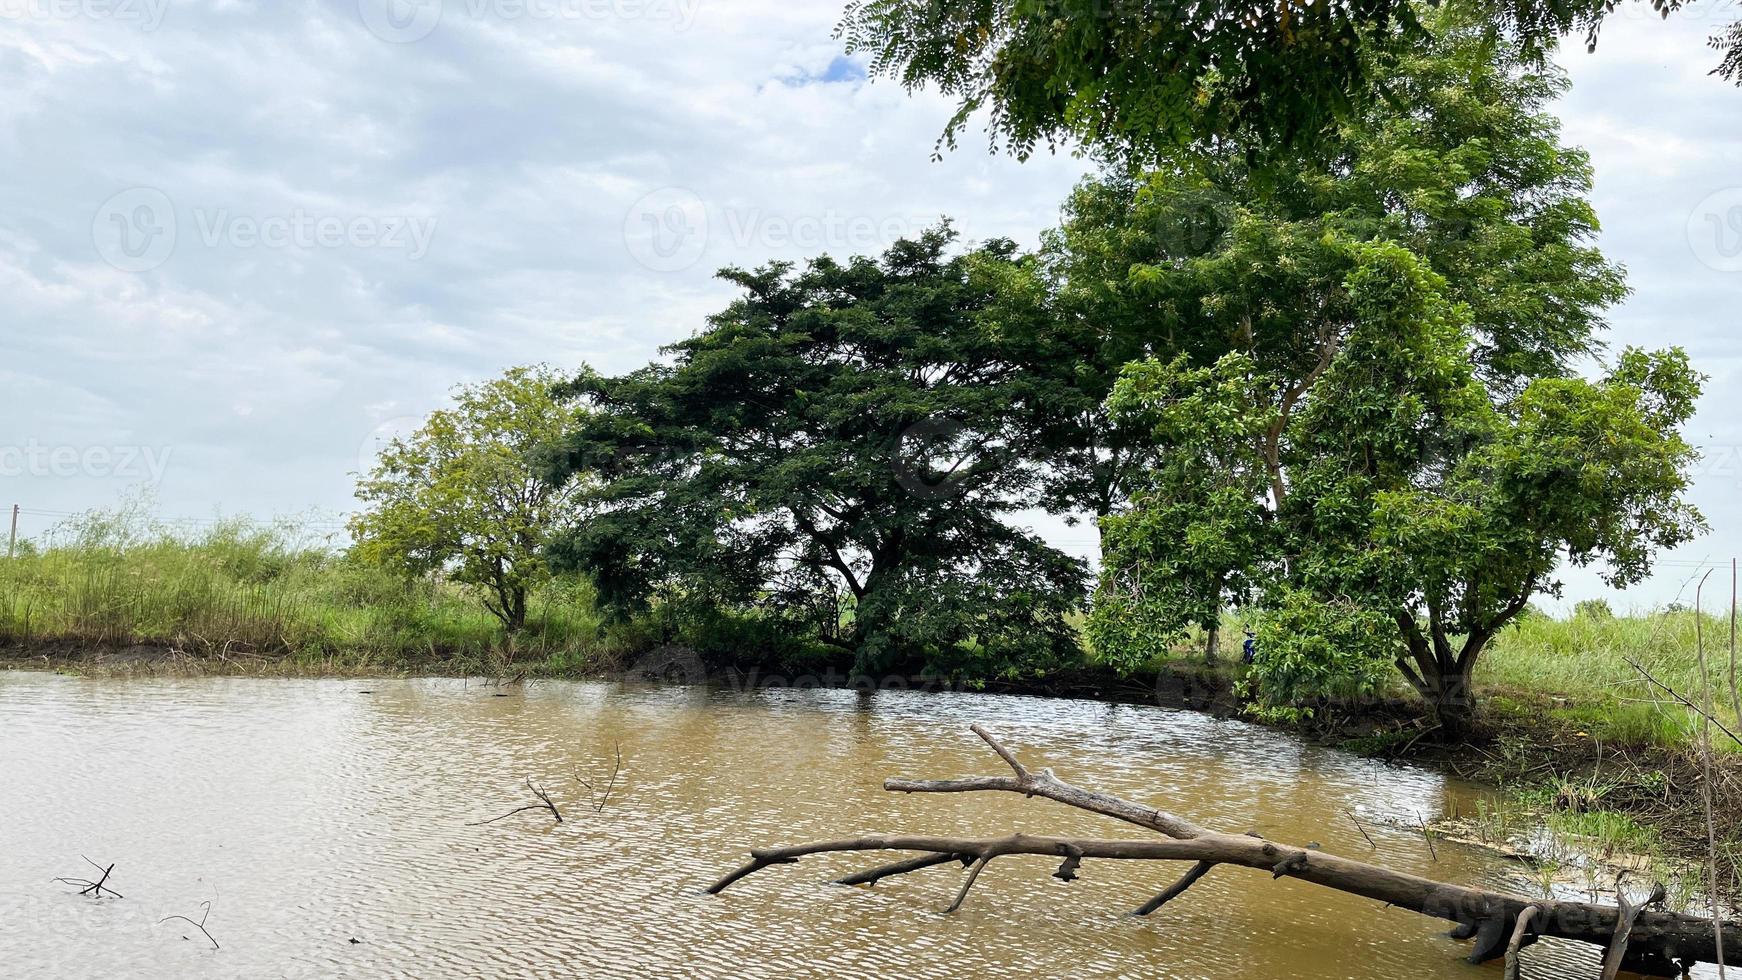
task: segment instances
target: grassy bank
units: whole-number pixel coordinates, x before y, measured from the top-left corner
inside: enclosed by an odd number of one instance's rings
[[[1594,603],[1569,616],[1528,615],[1495,639],[1476,669],[1484,735],[1476,745],[1444,747],[1425,736],[1416,700],[1400,680],[1377,698],[1315,706],[1314,717],[1296,726],[1310,737],[1362,753],[1423,762],[1504,790],[1495,805],[1452,824],[1447,832],[1529,852],[1545,880],[1581,880],[1612,887],[1617,870],[1630,867],[1638,878],[1662,878],[1682,901],[1703,890],[1707,845],[1703,788],[1706,781],[1700,745],[1700,715],[1645,679],[1628,661],[1697,704],[1709,683],[1716,721],[1741,734],[1732,697],[1728,615],[1709,602],[1704,618],[1685,608],[1621,617]],[[1742,747],[1713,727],[1713,790],[1719,872],[1730,896],[1742,895]],[[1216,707],[1231,701],[1239,678],[1240,619],[1231,616],[1224,624],[1218,664],[1204,665],[1201,638],[1189,638],[1157,669],[1196,688],[1190,701]],[[1706,684],[1702,684],[1699,653],[1702,632],[1707,659]],[[1610,857],[1613,864],[1591,865],[1590,854]]]
[[[1558,841],[1618,856],[1648,876],[1666,880],[1674,891],[1704,893],[1703,869],[1708,845],[1704,800],[1706,770],[1701,749],[1701,717],[1664,690],[1664,686],[1709,709],[1719,724],[1739,733],[1737,683],[1742,680],[1742,666],[1731,656],[1729,616],[1675,608],[1644,615],[1616,616],[1599,604],[1590,604],[1568,617],[1528,616],[1501,636],[1477,672],[1493,739],[1477,755],[1457,761],[1468,774],[1508,789],[1505,803],[1488,820],[1503,830],[1540,825],[1548,830],[1551,868]],[[1710,782],[1717,842],[1714,857],[1727,892],[1735,896],[1742,881],[1742,746],[1714,726],[1709,730],[1713,759]],[[1707,663],[1703,678],[1700,663],[1702,641]],[[1644,668],[1658,683],[1653,683],[1631,664]]]
[[[1490,694],[1490,707],[1500,712],[1547,710],[1587,732],[1593,738],[1616,743],[1685,747],[1695,743],[1699,717],[1648,681],[1629,661],[1639,664],[1657,680],[1697,703],[1709,685],[1715,716],[1736,732],[1742,667],[1729,650],[1730,625],[1727,616],[1681,609],[1634,616],[1614,616],[1599,608],[1586,607],[1570,617],[1528,616],[1500,636],[1478,667],[1478,684]],[[1725,752],[1742,749],[1718,732],[1713,747]],[[1708,675],[1702,683],[1698,652],[1703,631]],[[1531,696],[1546,696],[1546,703]]]
[[[0,645],[18,650],[162,646],[197,656],[250,656],[348,668],[461,672],[511,662],[541,674],[576,675],[606,669],[659,643],[662,632],[651,623],[606,627],[586,581],[553,581],[532,597],[528,629],[510,640],[474,596],[454,584],[401,577],[310,541],[293,526],[231,521],[190,536],[154,524],[136,514],[96,512],[57,529],[53,549],[24,548],[16,559],[0,562]],[[1681,610],[1638,616],[1613,616],[1596,603],[1567,618],[1530,614],[1497,637],[1479,664],[1477,682],[1491,723],[1503,731],[1523,719],[1552,722],[1579,737],[1610,745],[1683,749],[1695,745],[1699,716],[1647,682],[1628,662],[1637,662],[1664,684],[1698,701],[1703,689],[1695,637],[1703,629],[1716,717],[1735,731],[1742,667],[1730,653],[1728,619]],[[775,640],[725,616],[684,638],[724,665],[754,666]],[[1152,667],[1231,690],[1239,677],[1240,620],[1231,616],[1223,631],[1219,664],[1201,667],[1201,642],[1188,639],[1173,660]],[[1317,721],[1330,725],[1409,716],[1411,696],[1398,679],[1390,705],[1327,706]],[[1742,749],[1721,735],[1713,743],[1723,753]],[[1101,674],[1089,653],[1081,668]],[[785,660],[803,660],[804,651],[786,651]],[[1045,687],[1045,677],[1024,684]]]
[[[460,588],[438,582],[407,580],[306,542],[294,527],[229,521],[192,537],[141,522],[101,514],[81,519],[57,534],[63,545],[40,551],[27,546],[16,559],[0,562],[0,645],[22,655],[90,647],[114,650],[147,647],[281,672],[301,670],[489,672],[527,664],[549,673],[586,673],[619,653],[636,639],[602,629],[586,583],[559,580],[532,596],[528,629],[509,642],[494,618]]]

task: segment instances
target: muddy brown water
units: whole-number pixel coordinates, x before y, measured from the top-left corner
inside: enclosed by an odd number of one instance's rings
[[[1441,843],[1436,861],[1418,832],[1391,824],[1473,810],[1477,792],[1431,772],[1368,761],[1237,722],[1160,708],[987,695],[778,690],[754,692],[550,682],[507,693],[448,680],[90,679],[0,673],[0,977],[832,977],[1497,978],[1498,967],[1467,967],[1441,923],[1306,884],[1224,867],[1148,921],[1123,915],[1175,878],[1183,866],[1089,861],[1074,884],[1049,877],[1057,861],[1012,857],[991,864],[960,913],[943,917],[960,872],[939,867],[866,889],[826,885],[829,877],[877,862],[878,855],[827,857],[762,872],[715,899],[700,890],[758,846],[881,831],[990,835],[1011,832],[1141,837],[1137,829],[1014,795],[896,796],[880,790],[883,777],[997,774],[1002,764],[965,730],[973,720],[990,724],[1032,762],[1053,766],[1063,778],[1175,810],[1202,824],[1326,848],[1432,877],[1526,890],[1517,868],[1481,849]],[[1528,952],[1530,977],[1596,976],[1594,956],[1543,944]],[[95,902],[49,879],[90,875],[81,855],[116,867],[110,882],[125,898]],[[522,781],[539,778],[566,812],[560,827],[541,812],[470,826],[528,801]],[[573,775],[608,776],[615,743],[626,763],[604,812],[594,814]],[[176,914],[199,919],[207,901],[212,945]],[[1344,810],[1360,813],[1378,848],[1364,840]]]

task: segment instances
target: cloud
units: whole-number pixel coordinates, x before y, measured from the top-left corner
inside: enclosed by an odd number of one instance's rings
[[[174,449],[158,498],[171,515],[347,508],[359,450],[377,429],[440,406],[451,386],[530,361],[627,371],[693,331],[731,296],[712,270],[826,252],[870,252],[948,212],[972,232],[1034,241],[1085,164],[1065,156],[1021,164],[971,153],[929,162],[950,105],[864,80],[830,36],[839,4],[707,0],[318,0],[271,3],[122,0],[108,4],[16,3],[0,23],[0,169],[0,284],[9,305],[0,329],[5,444],[85,447],[122,442]],[[649,264],[625,238],[637,202],[660,192],[691,195],[707,227],[681,268]],[[46,510],[110,504],[128,484],[110,474],[9,477],[8,496]],[[428,31],[412,41],[381,37],[396,23]],[[413,228],[427,233],[423,249],[394,244]]]
[[[1594,55],[1570,42],[1557,58],[1570,71],[1574,85],[1559,107],[1566,139],[1589,149],[1596,174],[1594,202],[1604,228],[1599,243],[1609,257],[1627,266],[1633,295],[1611,313],[1611,347],[1684,345],[1709,379],[1699,413],[1689,425],[1689,440],[1707,449],[1691,496],[1712,524],[1713,533],[1673,553],[1653,579],[1622,596],[1619,604],[1646,607],[1693,595],[1688,580],[1699,562],[1725,564],[1742,550],[1742,430],[1732,420],[1742,416],[1742,334],[1736,311],[1742,308],[1742,262],[1727,268],[1712,241],[1707,212],[1722,220],[1742,196],[1742,89],[1708,74],[1718,59],[1704,41],[1727,16],[1742,16],[1731,3],[1691,7],[1663,21],[1656,16],[1621,15],[1606,25]],[[1567,571],[1568,601],[1606,592],[1593,569]],[[1742,257],[1741,228],[1720,247]]]
[[[8,424],[0,444],[172,447],[159,500],[175,516],[345,509],[359,452],[380,431],[441,405],[451,385],[530,361],[627,371],[698,327],[731,296],[712,270],[815,255],[872,252],[948,213],[970,237],[1009,236],[1033,245],[1086,163],[1065,155],[1020,162],[982,152],[975,139],[935,164],[930,153],[954,105],[935,94],[869,81],[831,36],[839,0],[174,0],[39,4],[19,0],[0,17],[0,215],[0,408]],[[1737,445],[1740,276],[1705,265],[1688,229],[1711,194],[1742,182],[1742,92],[1708,76],[1710,17],[1616,19],[1593,56],[1574,43],[1561,55],[1576,83],[1563,105],[1568,138],[1592,149],[1607,253],[1629,265],[1636,294],[1613,315],[1615,343],[1684,343],[1715,377],[1695,426],[1703,441]],[[110,504],[127,483],[110,475],[8,477],[5,495],[46,510]],[[1742,476],[1703,471],[1698,496],[1720,531],[1679,557],[1742,553]],[[1034,518],[1077,554],[1092,551],[1092,531]],[[384,228],[426,229],[423,251],[383,241]],[[147,233],[174,227],[169,253]],[[1638,594],[1651,600],[1675,590],[1663,581]]]

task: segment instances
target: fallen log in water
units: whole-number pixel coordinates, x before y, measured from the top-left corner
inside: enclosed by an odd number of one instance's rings
[[[1606,950],[1605,976],[1617,967],[1652,976],[1676,976],[1695,963],[1720,961],[1714,919],[1647,908],[1661,903],[1661,891],[1643,905],[1618,908],[1580,902],[1524,898],[1484,889],[1428,879],[1311,849],[1266,840],[1256,835],[1215,832],[1153,807],[1078,788],[1057,778],[1049,768],[1033,772],[980,724],[971,727],[1013,770],[1013,775],[947,780],[888,779],[884,789],[906,793],[1012,792],[1041,797],[1158,832],[1164,839],[1110,840],[1022,835],[988,838],[882,835],[751,850],[751,861],[714,883],[707,892],[715,895],[752,873],[814,854],[854,851],[914,851],[922,854],[842,878],[841,883],[866,883],[959,860],[969,869],[948,913],[960,907],[988,862],[1010,855],[1045,855],[1063,859],[1054,876],[1073,881],[1083,860],[1154,860],[1195,862],[1179,881],[1138,908],[1134,914],[1147,915],[1179,896],[1218,865],[1235,865],[1295,878],[1456,923],[1454,938],[1475,939],[1469,962],[1480,963],[1506,956],[1516,965],[1519,949],[1544,936],[1592,944]],[[1723,946],[1732,951],[1742,949],[1742,924],[1723,922]]]

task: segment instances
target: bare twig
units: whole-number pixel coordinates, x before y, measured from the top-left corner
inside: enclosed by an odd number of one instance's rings
[[[1428,735],[1440,730],[1443,726],[1439,724],[1435,724],[1419,732],[1407,743],[1393,754],[1392,758],[1400,758],[1408,754],[1419,741]]]
[[[1712,747],[1710,735],[1712,699],[1703,635],[1703,605],[1701,601],[1703,586],[1712,572],[1708,571],[1696,591],[1695,617],[1697,661],[1701,676],[1702,722],[1700,732],[1700,745],[1702,760],[1702,799],[1707,833],[1709,895],[1714,917],[1720,913],[1716,836],[1712,780],[1713,776]],[[1722,928],[1714,928],[1719,980],[1725,980],[1725,951]],[[1630,922],[1625,930],[1618,927],[1616,944],[1624,948],[1631,926]],[[1612,980],[1614,973],[1606,968],[1604,980]]]
[[[1376,850],[1377,846],[1365,829],[1361,822],[1352,810],[1345,808],[1344,811],[1354,823],[1357,828],[1372,849]]]
[[[622,757],[621,746],[620,742],[615,744],[615,764],[602,796],[597,793],[594,782],[580,776],[578,770],[573,773],[573,778],[588,789],[595,813],[602,813],[609,800],[622,768]]]
[[[1438,863],[1437,850],[1433,842],[1431,834],[1419,810],[1416,814],[1418,820],[1418,824],[1430,849],[1430,854],[1434,862]]]
[[[65,877],[55,877],[52,881],[81,887],[80,894],[100,899],[105,891],[115,898],[122,898],[122,895],[105,884],[116,866],[112,863],[105,868],[81,854],[81,858],[101,872],[99,879],[95,881]]]
[[[1732,559],[1732,588],[1730,612],[1729,663],[1728,680],[1732,701],[1733,718],[1738,724],[1742,724],[1742,693],[1739,693],[1737,659],[1737,605],[1738,583],[1737,559]]]
[[[202,903],[203,912],[200,920],[196,921],[184,915],[174,915],[166,917],[160,920],[160,924],[174,920],[182,920],[194,925],[212,944],[214,949],[220,948],[219,944],[206,928],[205,923],[211,909],[212,901],[207,901]]]
[[[481,826],[491,824],[522,812],[537,810],[547,810],[558,825],[564,821],[561,812],[541,784],[535,784],[529,777],[524,785],[541,802],[520,807],[488,820],[467,824],[471,826]]]
[[[1661,681],[1639,662],[1631,657],[1623,657],[1624,661],[1637,672],[1641,674],[1648,683],[1662,691],[1720,731],[1738,745],[1742,745],[1742,738],[1705,710],[1684,696],[1672,687]]]

